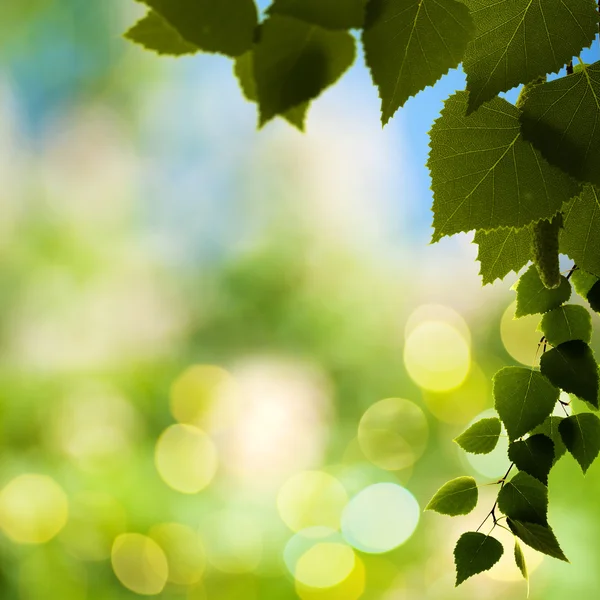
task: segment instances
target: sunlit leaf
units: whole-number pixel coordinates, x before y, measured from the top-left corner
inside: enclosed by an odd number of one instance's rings
[[[569,299],[571,295],[571,287],[568,281],[565,277],[561,277],[561,282],[559,287],[555,289],[547,289],[541,280],[536,266],[532,265],[521,277],[516,286],[516,304],[515,317],[520,317],[532,314],[545,313],[558,307]]]
[[[548,493],[547,487],[537,479],[524,472],[519,472],[503,486],[498,495],[498,508],[508,517],[512,519],[545,525],[547,524]]]
[[[524,472],[534,477],[547,486],[548,480],[548,475],[554,462],[555,452],[553,441],[547,436],[543,434],[534,434],[525,440],[512,442],[509,446],[508,454],[510,459],[520,471]]]
[[[477,485],[474,478],[465,476],[454,479],[443,485],[435,494],[427,506],[425,510],[432,510],[442,514],[453,516],[469,514],[475,507],[478,499]]]
[[[581,340],[587,343],[591,341],[592,328],[591,316],[585,308],[579,305],[570,304],[561,306],[543,315],[540,328],[549,343],[553,346],[557,346],[565,342],[573,340]]]
[[[564,561],[569,562],[562,550],[552,530],[549,526],[515,520],[508,518],[507,522],[510,528],[516,536],[520,538],[525,544],[538,551],[550,556]]]
[[[457,574],[456,587],[473,575],[489,570],[495,564],[499,561],[503,553],[503,547],[501,543],[493,537],[475,532],[467,532],[460,537],[455,547],[454,554]]]
[[[559,426],[559,431],[566,447],[580,465],[584,474],[600,452],[600,421],[597,416],[591,413],[580,413],[564,419]]]
[[[521,573],[526,581],[529,581],[529,578],[526,564],[524,555],[521,547],[517,539],[515,537],[515,546],[514,550],[515,562]]]
[[[492,418],[485,418],[478,421],[471,426],[454,440],[462,448],[469,453],[478,454],[486,454],[492,451],[496,447],[501,431],[501,424],[500,419],[494,417]]]

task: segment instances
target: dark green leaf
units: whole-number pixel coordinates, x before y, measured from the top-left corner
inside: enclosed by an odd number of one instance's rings
[[[578,340],[573,340],[564,343],[544,353],[541,358],[540,363],[541,372],[556,386],[569,393],[574,394],[598,408],[599,380],[598,367],[592,351],[585,342]]]
[[[173,26],[186,41],[204,51],[224,54],[233,57],[238,56],[250,49],[253,43],[258,22],[258,15],[254,0],[220,0],[216,2],[212,0],[141,0],[147,5],[158,13]]]
[[[555,289],[548,289],[542,282],[536,267],[533,264],[521,277],[516,286],[516,292],[517,294],[515,316],[520,317],[532,314],[545,313],[553,309],[558,307],[569,299],[571,295],[571,287],[568,281],[565,277],[561,277],[561,282],[559,287]]]
[[[585,308],[579,305],[568,304],[555,309],[545,314],[542,319],[540,326],[541,330],[549,343],[555,347],[567,341],[576,340],[581,340],[587,343],[591,341],[592,327],[591,316]]]
[[[513,533],[529,546],[534,549],[545,554],[564,561],[569,562],[562,550],[551,528],[540,524],[517,521],[509,518],[507,522]]]
[[[540,279],[546,288],[553,289],[559,288],[562,282],[560,270],[559,251],[559,233],[563,226],[563,217],[560,212],[550,220],[543,219],[532,225],[532,236],[533,262],[537,268]]]
[[[563,419],[562,417],[552,415],[546,419],[543,423],[532,431],[532,434],[543,434],[550,438],[554,445],[554,457],[553,464],[564,455],[567,450],[562,440],[562,438],[559,432],[559,426]]]
[[[147,49],[159,53],[157,54],[177,56],[189,54],[193,54],[199,51],[198,47],[186,41],[164,18],[154,11],[149,11],[147,15],[141,19],[138,23],[125,33],[124,37],[143,46]]]
[[[268,10],[268,14],[272,15],[277,14],[284,16],[293,17],[311,24],[330,29],[343,29],[360,28],[364,24],[366,0],[275,0]]]
[[[564,210],[564,226],[560,236],[560,245],[561,251],[575,261],[579,268],[600,277],[600,188],[596,186],[586,185],[580,195],[567,204]]]
[[[528,226],[520,229],[508,228],[501,228],[489,231],[480,230],[475,233],[474,242],[478,244],[479,250],[477,259],[481,265],[480,273],[484,284],[491,283],[497,279],[502,279],[511,271],[517,272],[531,260],[532,251],[531,230]]]
[[[519,472],[508,482],[503,486],[498,495],[498,507],[505,515],[511,519],[547,525],[548,488],[537,479],[524,472]]]
[[[486,454],[492,451],[496,447],[501,430],[501,421],[497,418],[485,418],[478,421],[471,426],[454,440],[460,446],[467,452],[475,454]]]
[[[520,471],[527,473],[540,481],[546,486],[548,482],[548,475],[554,462],[555,453],[553,441],[547,436],[543,434],[535,434],[523,441],[512,442],[509,446],[508,454],[510,459]]]
[[[465,116],[468,95],[464,92],[457,92],[446,101],[440,117],[434,124],[430,133],[430,151],[428,163],[434,195],[434,242],[443,236],[478,229],[489,230],[504,227],[521,228],[541,219],[552,218],[561,208],[563,203],[578,193],[579,187],[572,179],[546,162],[538,151],[521,138],[518,109],[503,99],[496,98],[469,116]]]
[[[583,298],[587,299],[587,296],[590,290],[599,279],[598,277],[581,269],[577,268],[573,273],[570,280],[577,293]]]
[[[472,19],[467,8],[456,0],[369,0],[363,40],[367,62],[382,101],[382,121],[384,125],[407,100],[428,86],[432,85],[450,69],[459,66],[465,50],[475,31]]]
[[[528,573],[524,556],[520,545],[517,539],[515,537],[515,548],[514,550],[515,562],[517,566],[521,572],[525,580],[528,581],[529,579]]]
[[[593,310],[600,313],[600,281],[594,284],[590,289],[587,295],[588,302]]]
[[[518,438],[529,432],[543,422],[551,413],[559,397],[560,393],[541,373],[522,367],[505,367],[494,375],[494,386],[493,390],[496,409],[507,430],[510,440]]]
[[[554,0],[512,0],[508,2],[491,2],[487,0],[464,0],[471,11],[477,27],[477,36],[467,49],[464,60],[464,69],[467,75],[467,88],[470,92],[469,111],[473,110],[502,91],[507,91],[520,84],[559,70],[585,47],[591,44],[597,32],[598,17],[593,3],[588,0],[571,0],[567,3]]]
[[[536,146],[548,161],[580,180],[600,185],[600,128],[598,124],[600,117],[600,60],[579,72],[546,83],[535,88],[528,97],[522,108],[521,119],[524,137]]]
[[[253,52],[249,51],[236,59],[234,65],[234,71],[239,82],[245,97],[250,101],[257,102],[256,85],[254,78],[254,59]],[[309,103],[307,102],[290,109],[281,115],[286,120],[301,131],[304,131],[306,117],[309,107]]]
[[[456,586],[460,585],[465,580],[474,575],[488,570],[499,561],[503,553],[503,547],[501,543],[493,537],[475,532],[467,532],[460,537],[455,547],[454,554],[457,573]]]
[[[254,50],[254,71],[260,116],[260,124],[263,125],[278,114],[282,114],[317,97],[328,87],[337,81],[353,62],[355,57],[355,46],[353,37],[347,32],[326,30],[317,26],[313,26],[292,18],[274,16],[267,19],[262,25],[260,39]]]
[[[600,450],[600,420],[593,413],[581,413],[564,419],[559,426],[559,430],[564,444],[580,465],[584,474],[597,456]]]
[[[425,510],[432,510],[442,514],[452,516],[469,514],[475,507],[478,499],[478,491],[475,479],[471,477],[464,476],[452,480],[443,485],[435,494],[427,506]]]

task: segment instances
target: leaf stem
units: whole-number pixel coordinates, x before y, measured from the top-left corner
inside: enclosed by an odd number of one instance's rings
[[[476,532],[480,530],[489,518],[491,516],[494,522],[495,527],[499,519],[496,518],[495,511],[497,507],[498,502],[497,498],[492,508],[483,521],[477,529]],[[511,463],[508,469],[503,477],[495,483],[501,485],[500,490],[504,487],[507,478],[515,464]]]

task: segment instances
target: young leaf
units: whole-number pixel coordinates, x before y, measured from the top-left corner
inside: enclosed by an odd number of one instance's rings
[[[560,237],[561,252],[567,255],[578,265],[579,269],[573,273],[572,279],[578,273],[578,277],[583,277],[583,273],[580,268],[600,278],[600,186],[586,185],[583,189],[582,193],[566,205],[564,211],[564,227],[561,232]]]
[[[587,299],[587,295],[595,283],[599,281],[598,277],[579,268],[572,273],[570,280],[577,293],[583,298]]]
[[[509,2],[490,2],[486,0],[464,0],[473,15],[477,29],[477,36],[467,49],[464,60],[464,69],[467,76],[467,88],[470,93],[469,111],[474,110],[484,102],[491,99],[500,92],[507,91],[520,84],[559,70],[585,47],[591,44],[597,32],[598,19],[593,3],[586,0],[571,0],[567,3],[554,0],[513,0]]]
[[[503,553],[503,547],[501,543],[493,537],[475,532],[467,532],[460,537],[455,547],[454,554],[457,573],[456,586],[460,585],[465,580],[474,575],[488,570],[499,561]]]
[[[535,434],[523,441],[512,442],[509,446],[508,454],[509,458],[516,466],[521,471],[534,477],[545,485],[548,483],[548,475],[554,462],[555,453],[553,441],[547,436],[543,434]]]
[[[454,0],[371,0],[367,6],[367,13],[363,38],[366,60],[382,101],[382,121],[384,126],[394,114],[408,99],[435,82],[451,69],[457,67],[461,61],[465,50],[475,32],[472,18],[464,4]]]
[[[141,0],[170,23],[186,41],[204,51],[224,54],[233,57],[239,56],[251,48],[254,40],[255,32],[258,22],[258,15],[254,0],[220,0],[216,2],[212,0]]]
[[[563,343],[544,353],[540,360],[540,370],[553,384],[566,392],[574,394],[598,408],[599,380],[598,366],[596,362],[592,351],[586,343],[580,340],[574,340]]]
[[[554,445],[554,455],[553,464],[564,455],[567,450],[562,440],[559,430],[559,425],[565,419],[562,417],[551,415],[540,425],[533,430],[531,434],[542,434],[551,439]]]
[[[246,99],[252,102],[257,102],[256,85],[254,78],[254,58],[253,51],[249,51],[235,59],[234,68],[234,72],[239,82],[241,88]],[[290,109],[281,115],[287,121],[301,131],[304,131],[306,117],[310,104],[306,102]]]
[[[521,137],[518,109],[502,98],[496,98],[469,116],[465,116],[467,97],[466,92],[457,92],[446,101],[440,117],[434,124],[430,133],[430,151],[428,163],[434,195],[434,242],[444,236],[476,229],[490,230],[505,227],[521,228],[541,219],[553,217],[561,208],[563,203],[578,193],[579,185],[561,171],[549,165],[537,150]]]
[[[536,146],[549,162],[580,180],[600,185],[600,129],[597,125],[600,115],[600,61],[573,74],[543,84],[533,90],[523,105],[521,119],[524,137]]]
[[[600,312],[600,280],[592,286],[588,292],[587,297],[589,303],[592,309],[596,312]]]
[[[427,506],[425,510],[432,510],[442,514],[451,516],[464,515],[469,513],[475,508],[478,498],[478,491],[475,479],[471,477],[464,476],[452,480],[443,485],[435,494]]]
[[[514,440],[524,435],[542,423],[551,413],[559,397],[560,392],[541,373],[522,367],[505,367],[496,373],[494,380],[493,393],[495,401],[495,407],[507,430],[510,440]]]
[[[532,235],[530,227],[524,227],[520,229],[502,228],[489,231],[478,230],[475,234],[474,241],[479,247],[477,259],[481,263],[480,273],[484,284],[492,283],[497,279],[502,279],[511,271],[517,272],[531,260],[532,254]]]
[[[291,109],[318,97],[325,89],[337,81],[353,62],[355,57],[355,46],[353,37],[345,31],[331,31],[290,18],[277,16],[271,16],[262,24],[260,39],[254,49],[254,72],[259,108],[261,126],[279,114],[283,114]]]
[[[521,277],[516,286],[516,291],[517,295],[515,317],[520,317],[532,314],[545,313],[553,309],[558,307],[569,299],[571,295],[571,287],[567,279],[561,276],[560,286],[555,289],[548,289],[542,282],[536,267],[533,264]]]
[[[508,482],[503,486],[498,495],[498,508],[508,517],[512,519],[545,525],[547,524],[548,493],[547,487],[537,479],[524,472],[519,472]]]
[[[361,28],[364,24],[366,0],[275,0],[268,10],[269,15],[278,15],[291,17],[329,29],[342,29]]]
[[[467,452],[475,454],[486,454],[492,451],[496,447],[501,430],[501,421],[497,418],[485,418],[478,421],[471,426],[454,440],[460,446]]]
[[[582,413],[563,419],[559,426],[559,431],[566,447],[580,465],[584,474],[597,456],[600,450],[600,420],[593,413]]]
[[[529,582],[529,578],[525,560],[525,558],[520,545],[517,539],[515,537],[515,548],[514,550],[515,562],[517,566],[521,572],[525,580]]]
[[[150,10],[148,14],[124,34],[124,37],[143,46],[147,49],[162,55],[166,55],[177,56],[193,54],[199,51],[198,47],[188,42],[161,16],[157,12]]]
[[[557,346],[565,342],[573,340],[581,340],[587,343],[591,341],[592,327],[591,316],[585,308],[579,305],[568,304],[555,309],[545,314],[541,320],[540,328],[549,343],[553,346]]]
[[[507,522],[512,532],[526,544],[532,548],[552,557],[569,562],[561,549],[552,529],[547,525],[542,525],[535,523],[524,522],[508,518]]]
[[[563,226],[563,215],[559,213],[550,220],[543,219],[532,225],[533,257],[533,261],[537,268],[541,280],[545,287],[549,289],[555,289],[559,287],[562,281],[560,272],[559,257],[559,235],[560,231]]]

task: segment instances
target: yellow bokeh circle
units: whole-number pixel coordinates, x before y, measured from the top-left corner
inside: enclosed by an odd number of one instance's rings
[[[150,538],[140,534],[129,533],[118,536],[114,541],[111,553],[111,559],[113,571],[123,586],[138,594],[145,595],[155,595],[161,593],[165,586],[168,578],[168,564],[165,554],[159,545]]]
[[[167,485],[179,492],[187,494],[195,494],[208,486],[216,473],[218,460],[216,448],[210,437],[198,428],[188,425],[177,424],[169,427],[161,435],[157,443],[155,453],[155,461],[158,472]]]
[[[296,579],[296,591],[299,597],[303,600],[357,600],[365,593],[366,577],[365,567],[361,559],[357,556],[354,556],[354,568],[345,579],[335,586],[329,587],[314,587],[305,585],[300,581]]]
[[[515,318],[516,303],[512,303],[505,311],[502,317],[500,327],[501,339],[506,350],[514,359],[523,364],[529,366],[534,366],[539,364],[539,358],[541,353],[538,347],[542,335],[537,328],[541,319],[540,315],[530,315],[519,318]]]
[[[338,529],[340,525],[341,514],[348,500],[346,490],[340,481],[328,473],[317,471],[307,471],[296,474],[286,481],[279,491],[277,498],[277,507],[281,518],[291,530],[297,532],[303,529],[314,526],[321,526]]]
[[[15,542],[25,544],[39,544],[47,542],[59,533],[67,523],[68,515],[68,499],[62,488],[51,477],[35,474],[23,474],[10,481],[0,492],[0,526],[8,537]]]
[[[375,403],[363,415],[358,426],[358,440],[360,448],[367,459],[378,467],[387,470],[400,470],[410,467],[421,455],[426,447],[428,435],[428,426],[426,418],[422,410],[414,403],[408,400],[397,398],[388,398]]]
[[[319,542],[311,547],[298,559],[294,573],[296,581],[313,588],[326,588],[336,586],[347,578],[355,567],[355,554],[351,547],[346,544],[333,542]]]
[[[440,392],[454,389],[463,383],[469,372],[471,360],[469,343],[456,327],[444,321],[426,321],[416,326],[407,336],[404,351],[404,360],[406,368],[411,378],[423,389]]]

